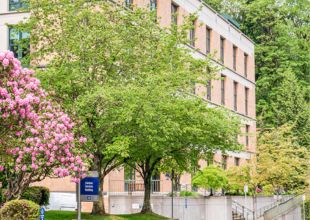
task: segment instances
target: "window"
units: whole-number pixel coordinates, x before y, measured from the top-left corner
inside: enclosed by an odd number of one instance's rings
[[[236,82],[234,82],[234,110],[237,111],[237,93],[238,83]]]
[[[125,192],[129,192],[136,191],[137,189],[137,184],[135,182],[135,175],[136,177],[135,169],[131,167],[127,166],[125,166],[124,169],[124,186]]]
[[[236,70],[237,56],[237,47],[235,46],[233,46],[233,69]]]
[[[211,29],[207,27],[206,30],[206,52],[207,54],[210,53],[211,49]]]
[[[245,133],[246,137],[246,145],[248,148],[249,144],[249,127],[251,126],[247,125],[246,126],[246,135]]]
[[[225,38],[221,37],[220,40],[220,58],[222,63],[224,63],[224,51],[225,47],[224,49],[225,45],[224,46],[225,42]]]
[[[125,4],[127,7],[131,7],[133,4],[133,0],[125,0]]]
[[[211,84],[211,80],[209,80],[207,84],[207,99],[210,100],[211,100],[211,88],[212,90]]]
[[[244,76],[247,77],[248,69],[248,56],[245,52],[244,57]]]
[[[150,0],[150,7],[151,11],[154,10],[158,9],[157,8],[157,0]]]
[[[160,173],[158,171],[154,171],[156,172],[151,176],[151,191],[154,192],[160,192]]]
[[[222,167],[225,171],[227,168],[227,157],[228,156],[224,155],[222,157]]]
[[[127,180],[135,180],[135,169],[131,168],[133,167],[126,166],[125,168],[124,166],[124,179]]]
[[[195,45],[195,33],[196,29],[195,31],[196,27],[195,26],[196,22],[194,21],[192,25],[194,26],[190,29],[189,37],[190,41],[190,45],[194,47]]]
[[[15,57],[19,59],[23,58],[24,57],[28,54],[29,54],[30,49],[29,38],[29,33],[25,32],[17,31],[16,29],[12,28],[10,28],[9,31],[9,50],[13,52]]]
[[[234,162],[235,166],[239,166],[240,164],[240,158],[236,157],[235,156]]]
[[[177,14],[178,12],[179,6],[173,3],[171,5],[171,23],[177,25],[178,21],[178,14]]]
[[[224,105],[225,105],[225,81],[226,77],[224,75],[220,76],[222,77],[221,82],[221,104]]]
[[[248,103],[249,89],[247,88],[245,88],[245,114],[248,115]]]
[[[23,8],[27,7],[26,3],[25,3],[21,0],[9,0],[9,11],[15,11],[21,8]]]

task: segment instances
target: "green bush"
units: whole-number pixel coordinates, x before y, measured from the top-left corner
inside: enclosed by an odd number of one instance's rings
[[[49,203],[49,199],[50,193],[48,188],[39,186],[34,186],[26,189],[24,193],[22,194],[21,199],[24,199],[32,201],[40,205],[41,206],[50,204]]]
[[[188,196],[192,197],[196,197],[200,195],[196,192],[188,191],[181,191],[180,193],[180,197],[190,197]]]
[[[0,213],[0,219],[3,220],[37,220],[39,217],[39,212],[40,206],[37,204],[31,201],[27,200],[13,200],[8,202],[1,208]]]

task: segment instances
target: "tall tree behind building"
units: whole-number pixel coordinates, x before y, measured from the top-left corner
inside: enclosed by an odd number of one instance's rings
[[[242,31],[250,37],[256,44],[255,52],[256,62],[257,103],[258,126],[262,129],[277,127],[287,123],[294,125],[292,129],[302,146],[309,147],[310,140],[309,135],[310,130],[309,121],[310,79],[310,2],[306,0],[295,1],[291,0],[278,1],[274,0],[253,0],[249,1],[239,0],[227,0],[223,1],[211,0],[204,1],[222,13],[226,13],[233,17],[240,23]]]

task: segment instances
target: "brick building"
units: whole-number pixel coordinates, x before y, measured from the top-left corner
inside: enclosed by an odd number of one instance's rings
[[[250,160],[255,153],[256,139],[255,135],[256,131],[255,106],[255,72],[254,43],[237,28],[235,23],[229,21],[200,0],[116,0],[121,4],[132,4],[136,7],[143,7],[149,9],[156,10],[159,22],[162,27],[169,26],[173,22],[177,24],[182,24],[184,16],[197,12],[198,17],[194,24],[195,28],[188,34],[192,44],[188,46],[193,48],[193,56],[198,58],[207,56],[210,53],[214,55],[212,61],[217,65],[221,66],[222,70],[217,74],[222,78],[217,80],[213,80],[206,85],[197,86],[195,90],[196,94],[203,97],[209,105],[217,106],[222,105],[240,117],[242,124],[242,135],[238,135],[238,141],[245,146],[242,152],[229,152],[223,156],[221,153],[216,153],[213,160],[221,164],[226,169],[232,166],[238,166],[243,164]],[[9,49],[15,51],[15,55],[20,58],[27,52],[20,48],[14,48],[14,39],[29,38],[29,34],[12,32],[11,26],[28,17],[30,13],[22,13],[15,11],[24,5],[19,0],[0,0],[0,51]],[[108,192],[115,191],[124,191],[128,190],[128,184],[124,184],[124,180],[133,181],[138,181],[139,177],[135,172],[121,168],[110,173],[106,178],[104,189]],[[67,179],[47,179],[40,183],[50,188],[52,192],[52,199],[56,199],[65,194],[71,198],[75,191],[75,186]],[[167,192],[171,191],[171,184],[164,174],[159,174],[154,177],[154,181],[158,181],[154,186],[154,191]],[[189,174],[184,174],[181,178],[181,184],[190,184],[191,179]],[[206,162],[201,161],[201,167],[206,166]],[[111,189],[118,186],[116,190]],[[173,16],[176,12],[177,16]]]

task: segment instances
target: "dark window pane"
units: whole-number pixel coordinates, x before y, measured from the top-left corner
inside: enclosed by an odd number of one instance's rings
[[[29,33],[17,31],[16,29],[12,28],[10,28],[9,31],[9,50],[13,52],[15,57],[19,59],[21,59],[25,57],[25,56],[29,54],[30,50]]]
[[[221,78],[222,76],[221,83],[221,104],[224,105],[225,103],[225,76],[222,75]]]
[[[237,111],[237,91],[238,83],[236,82],[234,82],[234,110]]]
[[[152,10],[156,10],[157,8],[157,0],[150,0],[150,9]]]
[[[222,167],[225,171],[227,168],[227,157],[228,156],[224,155],[222,157]]]
[[[171,6],[171,22],[176,25],[177,25],[178,21],[178,13],[177,15],[178,11],[178,7],[179,8],[176,4],[172,3]]]
[[[246,145],[248,148],[249,144],[249,125],[246,125],[246,135],[245,133],[246,137]]]
[[[21,0],[9,0],[9,10],[11,11],[15,11],[21,8],[25,8],[27,7],[26,3],[25,3]]]
[[[245,114],[248,115],[248,103],[249,89],[247,88],[245,88]]]
[[[194,47],[195,45],[195,20],[192,25],[194,26],[190,29],[190,34],[189,32],[190,36],[189,37],[190,41],[190,45]]]
[[[246,54],[244,54],[244,76],[247,77],[248,67],[248,55]]]
[[[207,84],[207,99],[210,100],[211,100],[211,90],[212,92],[211,80],[209,80]]]
[[[224,43],[225,45],[225,40],[222,36],[220,39],[220,58],[222,63],[224,63],[224,48],[225,50],[224,46],[225,47]]]
[[[234,46],[233,49],[233,69],[236,70],[237,56],[237,47]]]
[[[208,28],[206,30],[206,52],[207,54],[210,53],[211,49],[211,30],[212,29]]]
[[[239,166],[240,164],[240,158],[235,157],[235,166]]]
[[[125,0],[125,4],[127,7],[131,7],[133,3],[133,0]]]

